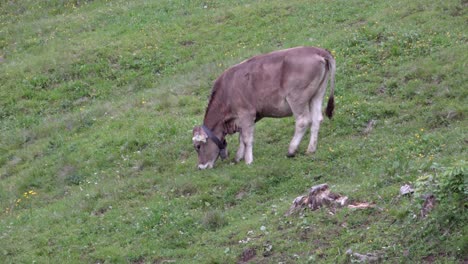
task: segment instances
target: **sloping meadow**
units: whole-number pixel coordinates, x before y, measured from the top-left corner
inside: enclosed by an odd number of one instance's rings
[[[0,2],[0,254],[7,263],[39,262],[98,263],[230,263],[251,261],[255,263],[323,263],[355,261],[348,252],[371,253],[383,262],[464,262],[468,254],[466,234],[466,135],[468,46],[466,32],[467,10],[465,1],[191,1],[48,1],[42,4],[27,0]],[[324,120],[319,136],[318,152],[313,156],[305,155],[306,142],[302,144],[295,159],[286,159],[287,147],[294,130],[294,118],[261,120],[256,127],[253,165],[233,164],[233,154],[237,146],[237,135],[227,138],[231,157],[226,161],[218,161],[213,170],[196,171],[197,158],[191,143],[191,129],[201,123],[213,80],[228,67],[256,54],[301,45],[319,46],[331,51],[337,60],[336,111],[333,120]],[[293,216],[284,216],[295,197],[305,193],[312,186],[324,183],[353,202],[368,202],[372,207],[358,210],[349,208],[330,209],[325,207]],[[435,195],[436,202],[432,211],[421,217],[424,197],[429,194]],[[413,185],[415,192],[401,197],[398,189],[405,184]]]

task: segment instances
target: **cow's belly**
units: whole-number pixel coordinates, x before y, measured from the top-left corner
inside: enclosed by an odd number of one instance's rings
[[[264,117],[271,117],[276,118],[287,117],[292,115],[292,111],[288,103],[285,98],[282,98],[274,101],[277,101],[273,104],[269,104],[263,105],[261,109],[259,109],[258,114],[259,116]]]

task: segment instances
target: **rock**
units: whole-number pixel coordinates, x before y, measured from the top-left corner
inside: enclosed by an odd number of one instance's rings
[[[374,207],[374,205],[367,202],[363,202],[361,203],[350,204],[346,207],[353,209],[365,209],[370,207]]]
[[[356,262],[359,263],[378,263],[380,260],[381,262],[381,253],[370,253],[362,254],[355,252],[354,252],[350,249],[349,248],[346,252],[346,253],[350,258],[352,263]]]
[[[341,207],[345,206],[348,200],[347,196],[342,196],[337,194],[331,193],[328,184],[320,184],[310,188],[308,195],[299,196],[295,198],[292,205],[285,215],[288,216],[292,214],[296,213],[306,208],[313,210],[311,211],[316,210],[324,205],[334,207]]]
[[[289,216],[293,214],[297,213],[307,208],[313,211],[318,209],[324,206],[331,208],[333,213],[336,208],[347,207],[353,209],[363,209],[373,207],[376,205],[366,202],[358,202],[350,203],[348,197],[338,194],[332,193],[329,188],[328,184],[320,184],[310,188],[308,195],[304,195],[296,197],[293,201],[293,203],[289,209],[285,214],[285,216]]]
[[[377,121],[372,119],[372,120],[369,121],[365,129],[364,129],[362,133],[365,135],[369,135],[373,129],[375,125],[377,122]]]
[[[414,189],[408,184],[406,184],[400,187],[400,194],[401,196],[414,193]]]
[[[272,255],[273,251],[272,253],[273,247],[270,241],[268,241],[263,244],[263,255],[264,257],[268,257],[268,256]]]

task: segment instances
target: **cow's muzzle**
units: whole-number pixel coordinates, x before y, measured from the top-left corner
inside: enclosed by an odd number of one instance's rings
[[[210,169],[213,167],[213,163],[209,162],[205,164],[199,164],[198,167],[199,170]]]

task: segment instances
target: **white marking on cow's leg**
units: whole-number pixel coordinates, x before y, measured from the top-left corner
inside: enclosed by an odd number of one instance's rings
[[[318,132],[319,132],[320,125],[323,119],[322,115],[320,112],[319,117],[314,117],[312,120],[311,130],[311,134],[310,141],[308,146],[307,153],[309,153],[311,154],[315,152],[317,147]]]
[[[244,158],[246,164],[251,164],[253,161],[253,147],[254,129],[254,125],[249,126],[251,127],[243,128],[242,131],[242,139],[245,145],[245,149]]]
[[[292,157],[293,156],[294,156],[297,149],[307,129],[310,125],[310,121],[308,116],[301,115],[297,117],[296,116],[295,133],[292,140],[291,139],[290,145],[288,151],[288,156]]]
[[[311,101],[310,106],[310,118],[312,123],[311,126],[310,141],[307,149],[307,153],[311,154],[315,152],[317,148],[318,135],[320,126],[323,119],[322,110],[322,102],[325,90],[326,87],[322,87],[322,88],[313,100]]]
[[[235,159],[236,163],[240,162],[244,157],[245,151],[245,145],[242,138],[242,133],[239,133],[239,147],[236,154],[236,158]]]

